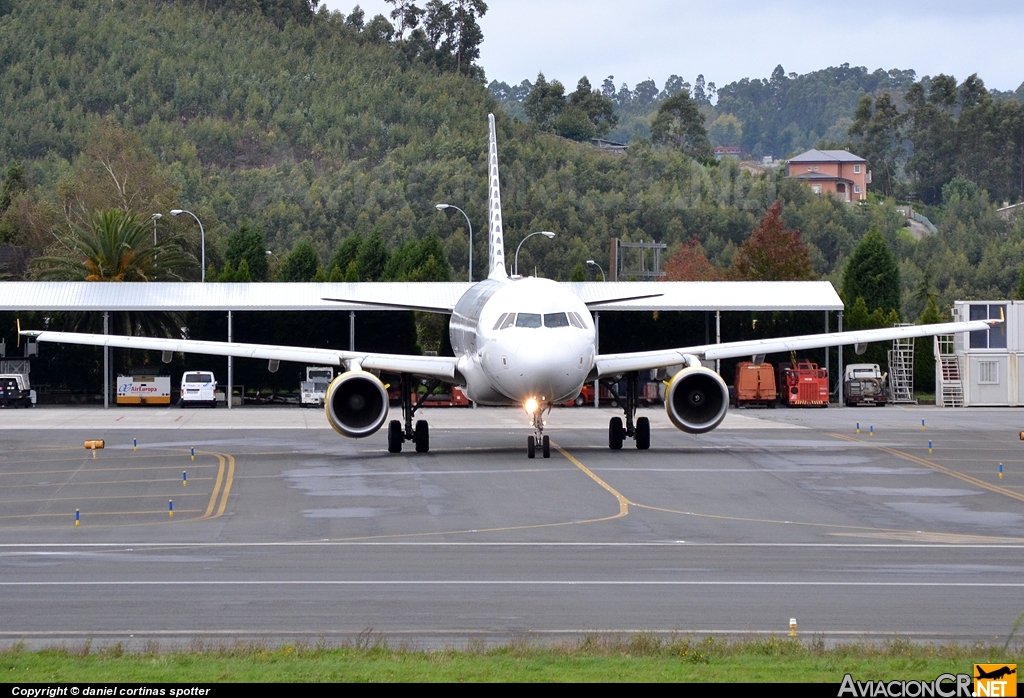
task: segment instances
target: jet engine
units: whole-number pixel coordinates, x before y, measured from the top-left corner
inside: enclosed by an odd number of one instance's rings
[[[328,421],[336,431],[347,437],[360,438],[370,436],[380,429],[388,416],[389,398],[384,385],[374,374],[360,370],[342,373],[332,381],[327,390],[325,400],[325,407]]]
[[[688,433],[705,433],[717,427],[723,420],[727,411],[729,399],[728,388],[720,376],[710,369],[700,366],[685,368],[676,373],[670,381],[665,394],[665,407],[671,421],[679,429]]]

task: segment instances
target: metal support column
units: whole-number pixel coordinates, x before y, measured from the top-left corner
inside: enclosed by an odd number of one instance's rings
[[[825,366],[826,376],[831,376],[829,371],[830,361],[830,347],[825,347]],[[825,333],[828,334],[829,332],[829,312],[827,309],[824,313],[825,319]]]
[[[720,322],[721,318],[721,314],[720,310],[716,310],[716,344],[721,344],[721,326]],[[715,360],[715,371],[720,374],[720,360]]]
[[[233,398],[233,361],[234,357],[229,355],[227,358],[228,364],[228,376],[226,394],[226,401],[228,410],[232,408]],[[232,311],[228,309],[227,318],[227,340],[229,343],[233,342],[233,318]]]
[[[839,406],[845,406],[843,391],[843,345],[838,345],[838,364],[837,368],[838,376],[838,402]],[[838,332],[843,332],[843,311],[838,311]]]
[[[599,354],[599,312],[594,312],[595,328],[595,355]],[[594,383],[594,407],[599,409],[599,379],[595,378]]]
[[[109,409],[110,377],[110,348],[104,345],[103,350],[104,382],[103,391],[104,409]],[[109,335],[109,311],[103,311],[103,325],[104,335]]]
[[[355,311],[350,309],[349,314],[349,351],[355,351]]]

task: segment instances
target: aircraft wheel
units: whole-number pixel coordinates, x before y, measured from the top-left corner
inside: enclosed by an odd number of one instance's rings
[[[624,437],[624,431],[622,419],[618,417],[612,417],[609,423],[609,448],[612,450],[618,450],[622,448]]]
[[[576,406],[583,406],[586,402],[585,398],[582,394],[578,396],[577,397],[574,402]]]
[[[550,458],[550,439],[548,435],[544,435],[542,439],[542,454],[544,459]]]
[[[397,420],[393,420],[389,423],[388,434],[388,451],[391,453],[399,453],[402,451],[403,441],[404,441],[401,422]]]
[[[535,437],[531,435],[528,437],[527,446],[527,457],[530,459],[535,459],[536,443]]]
[[[417,452],[424,453],[429,451],[429,430],[428,423],[424,420],[420,420],[416,422],[414,434],[414,440]]]
[[[635,440],[637,449],[642,450],[646,450],[650,448],[650,425],[648,417],[641,417],[637,419],[636,425]]]

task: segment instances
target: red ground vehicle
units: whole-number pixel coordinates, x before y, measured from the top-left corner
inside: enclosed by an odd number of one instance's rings
[[[780,364],[778,371],[778,384],[780,388],[781,398],[787,406],[812,406],[827,407],[829,399],[829,384],[827,371],[815,363],[807,361],[795,361],[795,368],[792,361]]]
[[[469,406],[470,402],[461,388],[457,386],[451,385],[449,393],[438,393],[429,395],[423,403],[422,407],[452,407]],[[414,394],[412,398],[414,405],[419,400],[419,396]]]
[[[774,367],[768,363],[755,364],[748,361],[743,361],[736,364],[734,383],[734,406],[738,408],[745,405],[763,405],[769,407],[774,407],[777,399],[776,383],[774,373]]]

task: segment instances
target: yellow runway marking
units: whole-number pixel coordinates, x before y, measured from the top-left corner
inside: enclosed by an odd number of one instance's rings
[[[136,484],[142,483],[149,484],[168,482],[176,482],[180,484],[181,480],[180,477],[175,478],[170,478],[141,479],[127,480],[103,481],[88,481],[86,482],[74,481],[40,484],[42,483],[32,483],[13,485],[4,485],[5,490],[20,488],[55,487],[70,487],[125,484],[127,483]],[[208,480],[214,479],[211,477],[195,477],[195,481]],[[189,478],[190,483],[194,478]]]
[[[215,484],[206,510],[201,519],[209,519],[219,517],[225,513],[229,494],[232,486],[235,469],[235,458],[229,454],[212,453],[203,452],[204,455],[213,455],[218,459],[219,465]],[[218,497],[220,497],[220,502],[218,507]]]
[[[829,435],[839,439],[859,444],[863,443],[872,448],[878,449],[905,460],[910,461],[929,468],[998,494],[1004,495],[1024,503],[1024,494],[1017,493],[1000,486],[991,484],[982,480],[946,467],[934,462],[896,449],[867,442],[836,433],[828,433]]]
[[[39,499],[20,499],[13,501],[1,502],[8,506],[13,506],[17,504],[37,503],[44,502],[77,501],[81,501],[111,499],[127,499],[122,495],[110,495],[106,496],[81,496]],[[164,500],[188,497],[202,497],[207,496],[202,492],[190,493],[183,493],[180,489],[168,494],[154,494],[130,495],[131,499],[151,498],[156,497]]]
[[[166,470],[172,467],[177,467],[182,464],[177,465],[147,466],[127,468],[123,467],[75,469],[59,470],[42,470],[20,471],[8,472],[0,471],[0,476],[17,475],[32,475],[74,473],[82,472],[87,473],[110,471],[122,472],[129,470],[133,472],[137,471],[152,470]],[[212,463],[203,465],[196,463],[189,462],[186,469],[205,468],[217,467]],[[90,457],[84,460],[92,462]]]
[[[632,503],[620,493],[609,485],[563,448],[553,443],[552,444],[563,456],[603,488],[614,496],[618,501],[620,509],[619,516],[614,518],[622,517],[628,515],[629,511],[628,506]]]
[[[165,508],[160,510],[128,511],[87,511],[82,514],[83,518],[101,516],[144,515],[150,515],[157,514],[167,517],[169,511]],[[66,518],[71,519],[75,516],[73,512],[43,513],[17,515],[0,515],[0,519],[48,518]],[[196,513],[200,511],[199,509],[187,509],[177,510],[176,508],[175,513]]]

